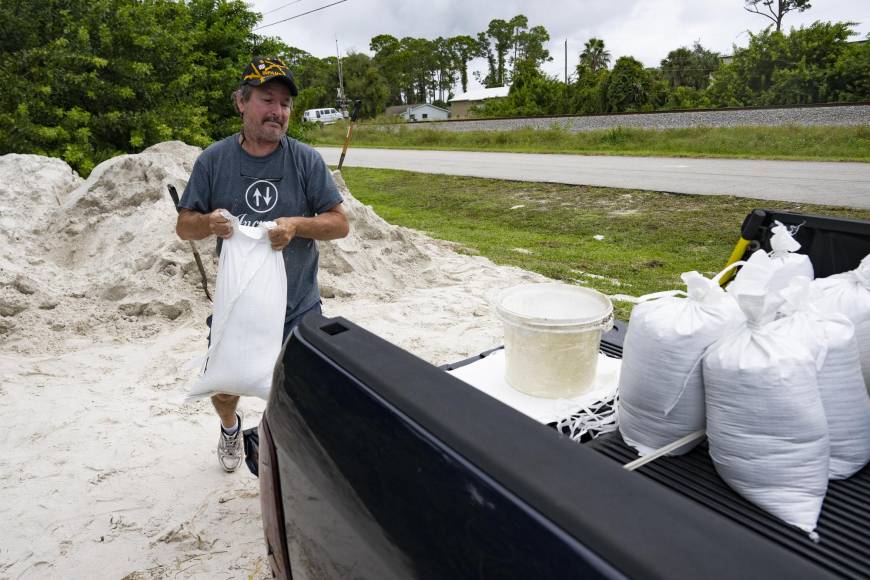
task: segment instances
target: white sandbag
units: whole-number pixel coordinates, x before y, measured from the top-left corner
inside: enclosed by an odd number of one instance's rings
[[[640,304],[634,308],[624,344],[619,386],[618,421],[623,439],[643,456],[705,426],[705,406],[700,360],[705,349],[743,319],[743,315],[733,298],[719,287],[718,278],[708,279],[695,272],[687,272],[681,275],[687,287],[687,297],[668,296]],[[690,451],[699,441],[695,441],[674,451],[669,455],[679,455]]]
[[[813,341],[822,340],[826,351],[824,362],[817,374],[817,382],[828,425],[830,444],[830,456],[829,475],[830,479],[845,479],[862,469],[870,460],[870,401],[862,375],[853,325],[846,317],[838,313],[823,313],[815,306],[817,289],[811,288],[809,279],[801,277],[796,279],[782,293],[785,303],[779,310],[785,317],[770,324],[772,329],[794,337]]]
[[[754,295],[738,294],[736,298],[747,319],[746,323],[712,345],[704,358],[703,367],[710,455],[717,471],[726,483],[748,500],[788,523],[813,534],[827,488],[829,456],[828,427],[816,380],[817,365],[823,346],[785,334],[781,328],[770,325],[783,301],[779,293]]]
[[[268,399],[274,366],[280,351],[286,305],[287,281],[282,252],[272,250],[267,231],[274,227],[274,222],[264,222],[255,227],[240,225],[236,219],[229,215],[233,224],[233,236],[223,241],[218,267],[211,333],[211,341],[202,372],[191,387],[188,400],[220,393]]]
[[[812,285],[820,291],[821,295],[817,302],[818,306],[824,311],[841,313],[851,320],[855,328],[864,380],[870,390],[870,254],[861,261],[855,270],[815,280]]]
[[[798,276],[803,276],[812,280],[814,276],[813,266],[808,256],[795,253],[802,246],[792,236],[788,228],[777,220],[772,228],[773,233],[770,239],[771,250],[769,254],[762,250],[758,250],[753,253],[728,287],[728,291],[734,293],[759,293],[761,289],[758,285],[760,279],[766,280],[766,288],[771,291],[777,291],[786,287],[792,279]]]

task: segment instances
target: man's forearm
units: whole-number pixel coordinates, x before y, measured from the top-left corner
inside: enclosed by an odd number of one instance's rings
[[[209,215],[186,209],[182,209],[177,218],[176,232],[179,237],[184,240],[201,240],[213,234],[209,224]]]
[[[345,237],[348,233],[349,229],[348,223],[344,212],[340,210],[332,210],[310,218],[300,217],[292,218],[295,222],[296,226],[295,231],[295,236],[305,238],[324,241],[337,239]]]

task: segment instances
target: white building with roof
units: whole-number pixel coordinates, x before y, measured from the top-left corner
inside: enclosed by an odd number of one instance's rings
[[[402,105],[386,107],[385,114],[389,116],[391,115],[403,117],[406,121],[415,122],[440,121],[448,119],[449,115],[449,111],[431,104],[426,103],[422,104]]]
[[[472,107],[482,104],[488,100],[496,98],[502,98],[508,95],[510,87],[504,85],[503,87],[483,88],[474,90],[459,94],[450,100],[450,114],[451,118],[458,118],[467,117]]]
[[[409,107],[404,116],[406,119],[413,122],[438,121],[448,119],[450,114],[448,110],[428,103]]]

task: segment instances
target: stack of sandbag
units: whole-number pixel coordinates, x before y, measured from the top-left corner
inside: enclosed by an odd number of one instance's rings
[[[776,331],[812,342],[820,338],[825,350],[823,363],[817,374],[817,382],[828,425],[830,444],[830,456],[829,475],[831,479],[846,479],[861,470],[870,460],[870,402],[861,369],[854,327],[849,319],[838,313],[824,313],[816,306],[819,302],[818,289],[810,286],[809,278],[798,277],[781,293],[785,302],[779,311],[786,316],[770,324]]]
[[[644,455],[706,427],[711,457],[719,475],[738,493],[773,515],[817,538],[815,529],[830,479],[845,479],[861,470],[870,460],[870,398],[860,364],[870,370],[870,255],[856,270],[811,283],[814,272],[808,256],[794,253],[801,247],[778,221],[771,240],[772,253],[758,251],[749,258],[725,294],[697,274],[683,275],[689,290],[686,300],[672,295],[652,301],[639,298],[625,342],[619,405],[619,428],[625,441]],[[671,454],[687,452],[692,443]],[[701,374],[695,366],[701,360]]]
[[[863,374],[866,385],[870,390],[870,256],[866,256],[855,270],[815,280],[813,284],[819,291],[821,295],[816,302],[819,308],[828,312],[835,312],[844,314],[854,324]]]
[[[796,253],[802,247],[793,237],[786,226],[776,220],[771,230],[772,234],[770,240],[771,250],[769,254],[763,250],[758,250],[751,255],[728,287],[728,291],[735,294],[748,291],[752,294],[762,283],[771,291],[777,291],[786,287],[793,278],[803,276],[812,280],[814,276],[814,269],[808,256]]]
[[[740,323],[743,316],[734,299],[723,291],[717,279],[708,279],[695,272],[681,274],[688,290],[685,298],[672,295],[645,301],[656,294],[639,298],[640,304],[634,308],[624,345],[619,384],[618,420],[623,439],[643,455],[703,428],[705,424],[705,405],[700,360],[707,347],[722,336],[730,328]],[[674,450],[673,455],[687,453],[698,441]]]
[[[813,535],[827,488],[830,450],[827,420],[818,385],[817,374],[825,353],[825,345],[820,337],[795,335],[782,320],[773,322],[784,300],[780,293],[769,292],[763,284],[750,294],[749,289],[734,296],[747,319],[737,328],[711,346],[704,358],[703,371],[706,399],[707,427],[710,455],[717,471],[726,483],[748,500],[788,523]]]

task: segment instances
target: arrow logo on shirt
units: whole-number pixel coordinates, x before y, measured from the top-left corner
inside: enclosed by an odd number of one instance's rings
[[[247,204],[250,209],[258,213],[265,213],[272,210],[276,205],[279,197],[276,185],[270,181],[264,180],[257,180],[248,187],[245,193],[245,199]]]

